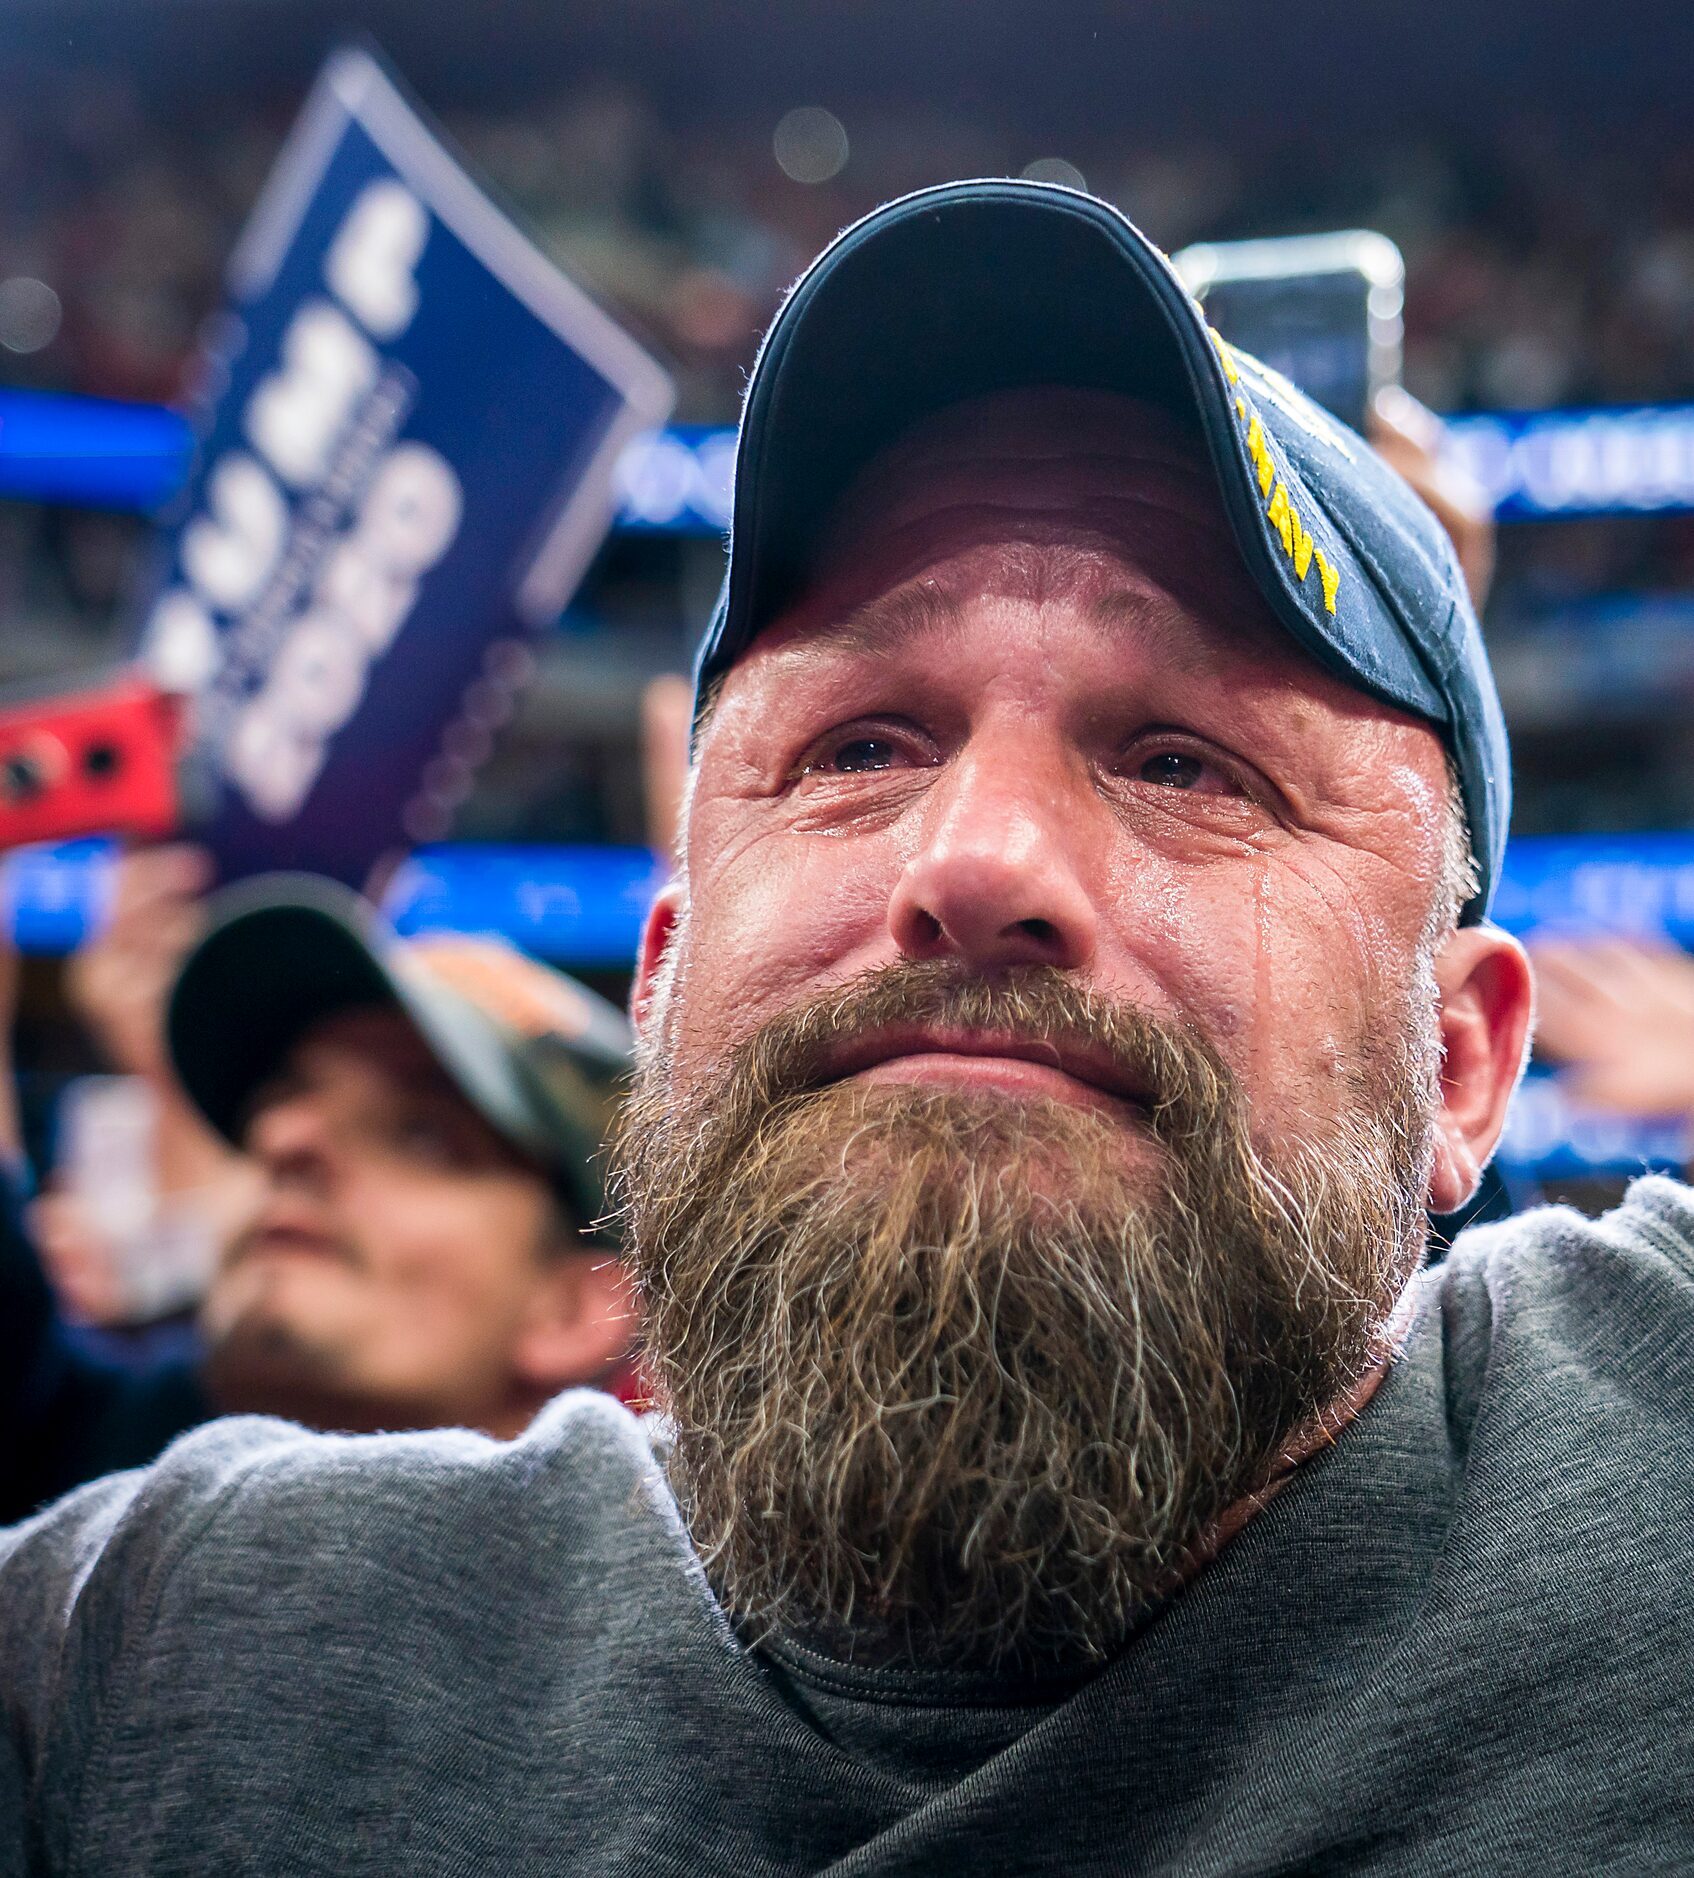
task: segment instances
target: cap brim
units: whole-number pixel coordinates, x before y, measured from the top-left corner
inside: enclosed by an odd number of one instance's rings
[[[355,894],[314,877],[289,876],[247,882],[215,900],[211,928],[185,963],[167,1006],[166,1037],[173,1068],[185,1092],[218,1133],[239,1146],[253,1096],[278,1072],[291,1049],[314,1025],[340,1012],[362,1006],[402,1003],[397,988],[362,928],[371,917]]]

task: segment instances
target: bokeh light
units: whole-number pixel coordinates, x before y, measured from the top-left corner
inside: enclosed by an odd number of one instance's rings
[[[1078,190],[1086,190],[1087,184],[1083,173],[1075,164],[1061,157],[1043,157],[1030,162],[1021,172],[1022,177],[1027,180],[1061,185]]]
[[[847,133],[837,116],[822,107],[807,106],[788,111],[778,123],[772,141],[777,164],[793,180],[811,185],[826,182],[836,176],[847,163],[849,148]]]
[[[52,342],[59,330],[63,314],[58,294],[43,281],[27,276],[15,276],[0,282],[0,345],[17,354],[35,353]]]

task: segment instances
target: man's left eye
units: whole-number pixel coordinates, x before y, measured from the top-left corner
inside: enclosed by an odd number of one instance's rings
[[[1130,773],[1140,782],[1161,788],[1199,795],[1237,798],[1249,792],[1233,769],[1202,751],[1168,747],[1155,749],[1130,759]]]
[[[931,758],[930,746],[920,737],[900,727],[865,724],[844,727],[820,739],[797,767],[798,775],[851,776],[925,765]]]
[[[1171,788],[1193,790],[1204,780],[1209,766],[1199,757],[1185,752],[1165,751],[1150,757],[1142,764],[1139,772],[1141,780]]]

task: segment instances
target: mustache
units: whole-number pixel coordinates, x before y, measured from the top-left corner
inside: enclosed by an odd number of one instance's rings
[[[911,1032],[975,1033],[1040,1050],[1040,1059],[1064,1068],[1082,1065],[1084,1079],[1128,1096],[1150,1134],[1178,1150],[1215,1129],[1220,1111],[1239,1103],[1237,1080],[1214,1047],[1192,1027],[1156,1017],[1142,1007],[1084,984],[1056,967],[1034,964],[1011,967],[990,977],[945,959],[902,961],[875,968],[824,995],[773,1019],[734,1049],[714,1080],[747,1112],[767,1111],[773,1121],[858,1068],[878,1059],[877,1038]]]

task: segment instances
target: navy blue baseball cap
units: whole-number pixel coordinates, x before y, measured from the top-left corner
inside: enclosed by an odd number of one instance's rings
[[[728,574],[696,663],[696,702],[803,589],[831,511],[865,464],[923,417],[966,399],[998,391],[1048,385],[1109,390],[1170,408],[1203,432],[1227,519],[1245,565],[1275,616],[1319,664],[1376,698],[1427,720],[1443,738],[1454,762],[1470,827],[1481,890],[1462,911],[1466,924],[1485,918],[1500,871],[1510,809],[1509,744],[1480,628],[1450,541],[1436,517],[1360,438],[1276,373],[1221,340],[1162,252],[1107,202],[1055,185],[989,179],[934,187],[885,205],[843,233],[800,278],[764,339],[748,391],[738,444]]]

